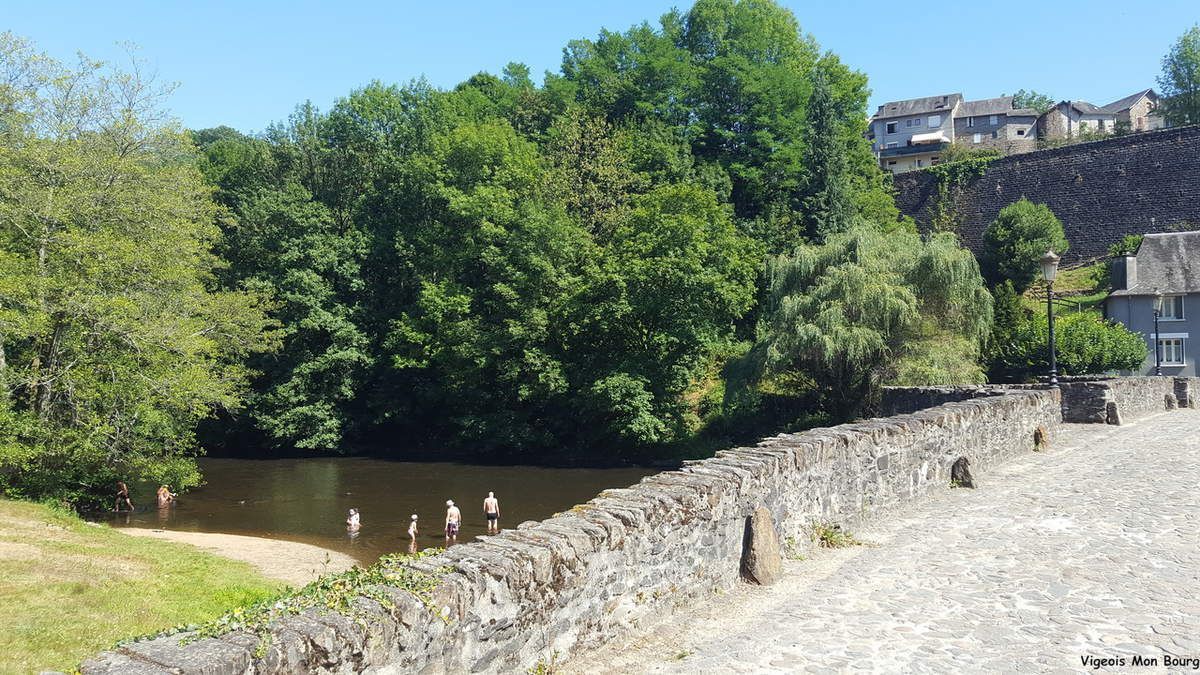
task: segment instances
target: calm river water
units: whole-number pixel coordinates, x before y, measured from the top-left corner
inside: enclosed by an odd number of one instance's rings
[[[458,540],[460,544],[486,532],[481,503],[489,491],[495,492],[502,511],[501,527],[511,528],[526,520],[540,520],[588,500],[604,489],[629,486],[656,470],[643,468],[571,469],[520,466],[494,467],[447,463],[402,462],[362,458],[321,458],[258,460],[206,458],[198,461],[208,484],[183,495],[169,509],[154,509],[152,494],[135,494],[136,513],[111,516],[113,525],[235,534],[298,541],[344,552],[367,564],[388,553],[409,551],[407,529],[411,514],[419,514],[420,532],[417,549],[444,545],[443,525],[446,499],[453,499],[462,511],[464,522]],[[346,532],[345,519],[350,507],[360,510],[362,529],[353,537]]]

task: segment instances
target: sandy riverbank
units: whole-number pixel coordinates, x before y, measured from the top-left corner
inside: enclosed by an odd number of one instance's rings
[[[217,555],[251,564],[264,575],[298,587],[308,583],[322,574],[343,571],[358,563],[355,559],[346,554],[303,543],[238,535],[126,527],[114,529],[122,533],[190,544]]]

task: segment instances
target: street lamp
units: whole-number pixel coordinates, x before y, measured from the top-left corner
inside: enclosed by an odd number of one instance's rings
[[[1057,274],[1060,257],[1049,249],[1041,259],[1041,263],[1043,279],[1047,282],[1046,296],[1047,300],[1048,324],[1049,374],[1049,386],[1058,388],[1055,346],[1054,321],[1052,298],[1052,286]]]
[[[1162,311],[1164,297],[1160,289],[1155,288],[1154,305],[1154,309],[1153,313],[1154,323],[1153,347],[1155,352],[1155,376],[1161,376],[1161,359],[1159,335],[1159,321]]]

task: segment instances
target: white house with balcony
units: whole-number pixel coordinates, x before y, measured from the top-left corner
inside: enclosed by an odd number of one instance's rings
[[[918,169],[938,164],[941,154],[949,144],[954,142],[954,111],[964,102],[961,93],[950,94],[890,102],[880,106],[876,114],[871,118],[868,136],[873,141],[873,147],[882,167],[894,173]]]

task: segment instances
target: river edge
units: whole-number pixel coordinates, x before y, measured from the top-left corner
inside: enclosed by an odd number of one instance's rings
[[[360,563],[352,556],[332,550],[304,543],[242,535],[129,527],[112,528],[125,534],[189,544],[210,553],[226,558],[250,564],[265,576],[299,587],[303,586],[324,574],[342,572]]]

